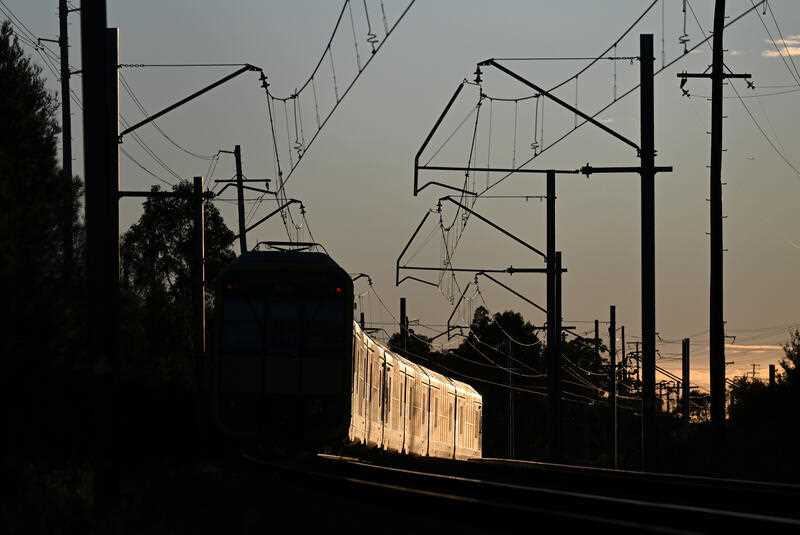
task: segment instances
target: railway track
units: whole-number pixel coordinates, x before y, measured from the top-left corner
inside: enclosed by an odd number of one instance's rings
[[[515,532],[522,528],[548,524],[559,528],[595,526],[627,532],[686,533],[706,533],[732,529],[758,529],[778,532],[800,530],[800,520],[789,511],[754,511],[749,499],[752,495],[742,490],[741,499],[722,507],[702,502],[694,504],[675,499],[677,492],[664,492],[660,497],[655,489],[666,479],[673,490],[679,488],[678,477],[636,473],[582,472],[575,467],[559,465],[524,467],[521,463],[498,460],[471,462],[429,461],[425,459],[386,458],[377,463],[351,457],[321,454],[303,461],[276,464],[250,457],[250,462],[290,474],[295,483],[338,498],[349,498],[358,508],[387,507],[392,511],[403,510],[416,516],[415,523],[447,521],[449,526],[458,525],[467,533],[494,532]],[[762,501],[778,488],[795,497],[796,488],[792,486],[769,487],[761,483],[759,494]],[[734,487],[742,482],[722,480],[729,497],[734,497]],[[714,483],[708,478],[683,478],[706,488]],[[390,531],[403,532],[416,530],[395,523],[384,526]],[[631,496],[632,486],[640,489],[639,496]],[[537,473],[549,474],[547,478],[536,478]],[[611,485],[609,477],[617,478]]]

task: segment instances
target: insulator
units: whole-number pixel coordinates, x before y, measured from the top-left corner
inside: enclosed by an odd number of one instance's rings
[[[482,83],[482,79],[481,77],[482,73],[480,69],[480,66],[478,66],[477,65],[475,73],[475,78],[474,82],[477,84],[481,84]]]
[[[371,44],[373,48],[373,53],[375,53],[375,46],[379,41],[379,39],[377,35],[373,32],[369,32],[367,35],[367,42]]]

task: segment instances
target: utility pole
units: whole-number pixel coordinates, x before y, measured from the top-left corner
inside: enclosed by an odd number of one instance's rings
[[[757,363],[753,363],[751,364],[752,368],[752,378],[754,382],[757,376],[757,370],[760,366],[761,365]]]
[[[621,357],[622,373],[622,382],[627,385],[627,364],[626,349],[625,328],[624,324],[621,328],[621,347],[622,353]]]
[[[508,395],[509,411],[508,434],[509,445],[508,448],[508,455],[510,459],[515,459],[515,421],[514,408],[513,385],[512,367],[513,343],[510,337],[508,337],[508,342],[509,358],[507,359],[508,369],[508,384],[509,388]]]
[[[359,323],[362,330],[362,332],[365,328],[365,317],[364,312],[360,312],[360,319]]]
[[[655,420],[655,328],[656,324],[655,313],[655,178],[654,109],[653,34],[641,34],[640,39],[640,69],[641,87],[640,91],[641,135],[641,256],[642,353],[641,357],[643,372],[643,439],[645,470],[654,470],[657,443]]]
[[[690,420],[690,338],[684,338],[682,342],[682,410],[684,422],[688,424]]]
[[[74,205],[73,190],[71,110],[69,48],[68,15],[73,10],[68,7],[67,0],[59,0],[59,34],[61,94],[62,120],[62,165],[65,182],[65,191],[64,202],[65,206],[63,236],[64,262],[63,268],[64,280],[69,283],[72,279],[74,268],[74,240],[73,215],[72,209]]]
[[[402,347],[403,351],[406,352],[408,339],[407,324],[406,298],[401,296],[400,301],[400,331]]]
[[[769,386],[771,390],[775,387],[776,377],[776,368],[774,364],[770,364],[769,367]]]
[[[724,448],[725,430],[725,400],[726,396],[723,297],[724,293],[723,278],[723,222],[721,169],[722,165],[723,139],[723,86],[726,78],[750,78],[749,74],[725,74],[723,37],[725,22],[725,0],[715,0],[711,73],[679,73],[678,78],[710,78],[712,82],[712,98],[710,172],[710,298],[709,306],[710,336],[709,344],[712,440],[712,458],[719,459]]]
[[[192,200],[194,209],[193,240],[193,298],[195,342],[194,346],[196,361],[198,384],[203,384],[206,349],[205,285],[205,234],[204,201],[202,189],[202,177],[194,177],[194,188]]]
[[[618,441],[617,396],[616,351],[616,309],[615,305],[610,305],[609,343],[609,354],[610,364],[609,371],[610,375],[609,382],[610,401],[609,399],[611,417],[610,422],[610,444],[612,467],[617,469],[618,465]]]
[[[638,172],[641,180],[641,307],[642,329],[642,412],[643,450],[644,470],[653,470],[655,466],[656,442],[655,397],[656,319],[655,273],[655,175],[660,172],[672,172],[672,167],[655,167],[654,127],[654,73],[653,34],[641,34],[640,39],[640,123],[641,146],[636,146],[640,159],[640,167],[602,167],[596,168],[588,165],[580,171],[588,176],[594,173]]]
[[[561,438],[561,384],[560,380],[561,362],[561,335],[560,318],[561,314],[560,301],[560,282],[561,276],[560,253],[556,251],[556,221],[555,217],[556,201],[556,171],[548,170],[546,176],[546,232],[547,298],[547,362],[549,411],[548,418],[548,429],[550,454],[551,458],[556,459],[560,458]]]
[[[107,153],[106,118],[108,111],[107,101],[105,64],[106,60],[106,6],[104,0],[84,2],[81,13],[81,38],[83,73],[82,77],[84,108],[84,176],[86,184],[85,203],[87,253],[87,272],[89,315],[88,324],[93,326],[89,331],[89,353],[93,358],[102,360],[108,356],[104,336],[108,329],[107,317],[104,312],[104,298],[107,293],[104,274],[108,270],[106,257],[103,253],[104,232],[110,225],[108,221],[108,190],[105,178]]]
[[[98,453],[102,463],[96,481],[95,495],[113,500],[119,494],[119,463],[116,440],[117,422],[114,403],[118,378],[117,316],[118,266],[118,247],[114,249],[114,244],[118,244],[117,204],[118,174],[117,120],[118,110],[116,78],[117,66],[116,31],[107,29],[107,13],[105,0],[86,0],[81,7],[82,92],[84,107],[84,176],[86,185],[85,204],[87,263],[88,323],[88,347],[90,359],[111,369],[106,380],[111,386],[111,394],[105,402],[111,417],[107,427],[109,434],[99,434]],[[109,504],[105,502],[99,506],[105,509]]]
[[[240,254],[243,255],[248,251],[245,227],[244,200],[241,149],[240,145],[236,144],[234,148],[234,152],[236,172],[237,198],[239,234],[240,248]]]
[[[599,320],[595,319],[594,322],[594,347],[595,357],[599,362],[600,358],[600,349],[599,326]]]

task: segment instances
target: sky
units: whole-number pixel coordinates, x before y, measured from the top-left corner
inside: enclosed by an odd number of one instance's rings
[[[395,288],[395,260],[422,217],[448,190],[432,187],[413,197],[413,157],[460,80],[473,80],[476,63],[487,58],[597,56],[647,8],[651,0],[537,1],[418,0],[368,65],[304,155],[287,185],[287,196],[303,200],[312,234],[348,272],[370,274],[374,292],[362,280],[356,284],[360,304],[373,324],[393,324],[403,295],[419,332],[432,335],[451,314],[453,291],[445,284],[439,289],[409,281]],[[771,0],[772,14],[760,8],[725,30],[726,65],[734,71],[752,73],[756,89],[733,81],[750,112],[726,86],[724,155],[725,317],[727,322],[729,377],[753,370],[765,378],[769,364],[779,361],[790,328],[799,325],[800,241],[797,214],[800,177],[776,152],[800,169],[797,135],[800,89],[800,4],[789,0]],[[709,81],[692,79],[687,86],[692,98],[682,97],[676,72],[702,72],[711,61],[707,44],[684,56],[682,0],[662,0],[616,48],[617,56],[638,56],[638,33],[654,33],[657,69],[674,58],[682,58],[655,81],[657,165],[673,165],[674,172],[656,177],[657,326],[663,367],[679,371],[680,338],[691,337],[693,383],[708,385],[708,237]],[[273,95],[289,95],[303,84],[321,57],[342,5],[342,1],[109,1],[109,25],[120,29],[120,56],[122,64],[251,63],[265,69]],[[564,281],[565,318],[586,332],[595,318],[606,320],[612,303],[630,341],[636,341],[640,326],[639,188],[636,175],[558,176],[557,237],[567,271]],[[244,175],[276,181],[276,168],[264,94],[255,73],[240,77],[161,119],[159,125],[179,146],[200,156],[242,145]],[[547,103],[539,123],[532,101],[482,103],[477,129],[472,116],[456,130],[478,101],[477,87],[467,85],[422,159],[426,162],[454,130],[455,134],[430,163],[463,166],[474,143],[475,164],[509,167],[530,158],[532,142],[549,143],[574,126],[574,116]],[[120,71],[146,110],[153,112],[232,71],[235,67],[172,68],[124,67]],[[534,160],[528,167],[574,169],[584,165],[638,165],[635,152],[597,128],[585,126]],[[353,2],[355,45],[347,12],[333,42],[337,85],[335,91],[327,57],[313,83],[323,113],[371,54],[362,2]],[[542,259],[471,218],[452,263],[467,267],[543,267]],[[603,60],[555,94],[592,114],[614,98],[614,72],[619,96],[638,82],[638,62]],[[540,249],[544,248],[544,203],[534,198],[484,198],[474,208]],[[228,180],[235,172],[232,157],[221,156],[216,167],[179,149],[150,126],[140,131],[140,140],[178,176]],[[545,322],[542,314],[484,279],[455,316],[465,318],[483,302],[493,311],[517,309],[537,325]],[[58,32],[57,1],[2,0],[37,36],[55,38]],[[587,61],[501,61],[540,86],[550,87],[573,76]],[[598,116],[605,125],[638,142],[638,91]],[[442,250],[436,212],[408,252],[416,265],[440,266]],[[282,167],[286,169],[292,142],[294,101],[273,106]],[[496,197],[544,194],[543,176],[517,174],[491,190]],[[482,91],[496,97],[523,97],[532,92],[491,69],[483,69]],[[385,32],[381,4],[391,25],[409,0],[372,0],[367,3],[379,44]],[[162,183],[125,157],[121,158],[122,189],[141,189]],[[148,170],[172,183],[177,179],[130,136],[121,146]],[[501,280],[543,305],[545,300],[543,276],[518,274]],[[287,238],[279,217],[252,232],[250,243]],[[306,141],[317,128],[308,90],[299,109]],[[73,105],[75,171],[82,174],[81,111]],[[690,1],[704,33],[712,26],[712,1]],[[71,65],[80,68],[79,17],[70,15]],[[141,215],[141,203],[127,199],[121,206],[121,232]],[[130,122],[143,117],[132,99],[121,90],[121,110]],[[422,178],[460,186],[465,178],[457,173],[427,173]],[[688,47],[703,39],[693,15],[687,12]],[[223,199],[216,202],[232,229],[236,224],[235,204]],[[728,0],[727,14],[733,17],[751,6],[750,0]],[[266,200],[250,217],[253,221],[276,205]],[[475,188],[487,184],[485,174],[474,174]],[[57,78],[45,68],[53,92],[58,90]],[[452,207],[443,208],[446,225],[454,218]],[[79,97],[81,80],[76,75],[71,86]],[[457,281],[460,289],[471,280],[466,275]],[[776,40],[779,56],[763,24]]]

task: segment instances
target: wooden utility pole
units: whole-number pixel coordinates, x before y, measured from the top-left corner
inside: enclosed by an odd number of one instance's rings
[[[642,350],[641,357],[643,377],[643,439],[645,470],[655,469],[655,457],[657,442],[655,420],[655,362],[656,354],[655,339],[656,327],[655,266],[655,180],[654,109],[653,34],[641,34],[640,39],[640,69],[641,159],[641,290]]]
[[[107,294],[105,273],[108,269],[106,257],[103,253],[104,233],[110,225],[108,221],[109,198],[106,177],[107,142],[106,128],[108,108],[106,86],[105,55],[106,6],[103,0],[88,0],[83,3],[81,14],[81,39],[83,74],[82,78],[84,109],[84,154],[85,202],[88,300],[89,310],[88,324],[93,326],[89,331],[89,353],[93,359],[104,359],[107,355],[104,333],[108,331],[107,317],[104,312],[104,299]]]
[[[682,342],[682,410],[684,422],[688,424],[690,420],[690,338],[684,338]]]
[[[627,366],[626,347],[625,328],[624,324],[621,328],[621,347],[622,353],[621,357],[622,375],[622,380],[623,384],[627,385]]]
[[[118,98],[117,75],[117,31],[107,28],[106,0],[85,0],[81,7],[82,93],[84,108],[83,118],[86,236],[88,315],[88,347],[90,359],[110,370],[106,382],[110,388],[110,394],[105,402],[109,417],[106,428],[98,433],[97,452],[101,462],[96,481],[96,495],[112,501],[119,494],[119,459],[116,433],[119,423],[115,413],[115,402],[119,369],[117,333],[118,327],[118,310],[119,263],[117,201],[119,179],[117,136]],[[108,508],[110,502],[103,502],[99,507]]]
[[[407,320],[406,299],[405,297],[400,297],[400,323],[399,327],[400,331],[402,348],[405,353],[407,351],[408,341]]]
[[[242,169],[241,147],[237,144],[234,148],[234,153],[236,172],[237,200],[240,249],[240,254],[243,255],[248,251],[245,228],[244,197],[244,189]]]
[[[515,458],[515,429],[514,396],[514,391],[512,370],[513,344],[511,337],[507,337],[508,343],[509,358],[506,359],[508,368],[508,419],[508,438],[509,442],[508,447],[508,458],[513,459]]]
[[[616,335],[616,306],[611,304],[610,309],[609,340],[609,357],[610,361],[609,372],[609,384],[610,428],[610,448],[612,465],[613,469],[618,467],[618,424],[617,401]]]
[[[723,144],[723,89],[725,78],[750,78],[750,74],[725,74],[723,37],[725,24],[725,0],[715,0],[711,73],[681,73],[677,76],[685,80],[689,78],[710,78],[712,83],[711,99],[712,105],[711,124],[710,183],[710,257],[709,344],[712,435],[712,458],[719,459],[724,446],[726,381],[725,380],[725,345],[723,299],[724,292],[723,279],[723,231],[722,180],[721,175]]]
[[[595,357],[599,362],[600,358],[600,348],[599,325],[599,320],[595,319],[594,322],[594,347]]]
[[[774,388],[775,387],[776,377],[776,368],[774,364],[770,364],[769,367],[769,385],[770,389]]]
[[[73,210],[74,203],[73,190],[71,108],[71,99],[70,82],[71,72],[69,62],[69,46],[68,15],[73,10],[68,7],[67,0],[59,0],[59,34],[61,91],[62,125],[62,166],[65,183],[64,198],[65,212],[63,218],[63,273],[65,281],[71,281],[74,269],[74,243]]]
[[[547,352],[548,396],[549,411],[548,418],[549,445],[551,458],[556,459],[560,457],[561,441],[561,382],[560,378],[561,364],[561,335],[560,282],[561,276],[560,253],[556,251],[556,221],[555,217],[556,201],[556,171],[548,170],[546,176],[546,220],[547,306]]]
[[[654,77],[653,34],[641,34],[640,39],[640,147],[636,145],[640,159],[640,167],[593,167],[588,165],[580,171],[585,174],[604,173],[638,172],[641,180],[641,297],[642,343],[641,361],[642,369],[642,431],[643,435],[642,446],[644,470],[655,469],[656,436],[655,419],[656,398],[655,393],[656,319],[655,272],[655,175],[660,172],[671,172],[673,167],[655,167],[654,127]]]
[[[562,440],[561,421],[561,378],[562,318],[561,310],[562,304],[561,286],[562,272],[562,265],[561,252],[557,251],[547,258],[554,258],[553,267],[553,284],[548,286],[548,332],[547,336],[548,350],[548,364],[547,368],[549,415],[548,421],[550,457],[556,460],[561,459],[561,444]]]
[[[108,270],[104,275],[108,283],[107,296],[108,308],[105,312],[110,322],[109,337],[110,359],[115,379],[119,379],[119,334],[120,314],[119,309],[120,289],[119,194],[120,187],[118,132],[119,132],[119,75],[118,71],[119,53],[118,28],[107,28],[105,32],[106,46],[105,76],[107,81],[105,86],[107,95],[106,134],[105,144],[107,156],[105,177],[107,196],[104,200],[107,206],[107,226],[104,230],[105,238],[104,253],[108,259]]]
[[[199,383],[202,386],[203,368],[206,352],[206,327],[205,304],[205,223],[204,206],[205,202],[202,189],[202,177],[194,177],[192,202],[193,206],[193,267],[192,271],[193,277],[193,310],[195,339],[194,348],[196,358]]]

